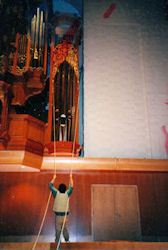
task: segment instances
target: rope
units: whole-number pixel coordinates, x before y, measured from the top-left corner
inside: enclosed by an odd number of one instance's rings
[[[55,127],[55,86],[53,83],[53,122],[54,136],[54,155],[55,157],[56,149],[56,142]],[[56,162],[54,159],[54,176],[56,176]]]
[[[63,232],[65,225],[66,220],[68,211],[69,200],[69,196],[67,201],[65,214],[62,226],[60,235],[56,250],[58,250],[61,242],[61,236]],[[79,100],[79,96],[78,94],[77,106],[76,104],[77,108],[76,113],[75,126],[75,130],[73,143],[72,156],[73,158],[74,156],[75,147],[74,144],[75,146],[76,136],[76,130],[77,132],[76,127],[77,127],[77,123],[78,109],[79,111],[78,106]],[[71,166],[70,173],[70,178],[72,175],[72,168]],[[70,186],[70,183],[69,184]]]
[[[35,249],[37,243],[42,229],[45,219],[48,209],[51,197],[52,192],[50,191],[46,207],[45,211],[40,228],[35,242],[32,249],[33,250]],[[53,119],[54,137],[54,155],[55,157],[56,150],[56,146],[55,129],[55,95],[55,91],[53,87]],[[78,114],[79,110],[78,106],[79,102],[79,89],[78,90],[78,96],[77,103],[76,107],[77,107],[76,113],[75,126],[74,137],[72,153],[72,157],[74,157],[75,145],[76,137],[77,119]],[[68,206],[69,202],[69,197],[68,197],[66,209],[66,211],[62,227],[58,244],[57,248],[57,250],[60,244],[62,232],[63,232],[67,215]],[[54,159],[54,176],[56,176],[56,162]],[[71,166],[70,173],[70,178],[72,175],[72,168]],[[63,1],[65,0],[61,0]],[[79,88],[79,86],[77,87]],[[53,85],[54,87],[54,84]],[[69,184],[70,186],[70,183]]]
[[[52,192],[50,191],[47,203],[44,214],[40,227],[38,234],[36,238],[36,240],[33,246],[32,250],[35,250],[35,248],[39,239],[40,234],[45,220],[49,205],[51,198],[51,196]],[[54,138],[54,156],[56,152],[56,144],[55,127],[55,98],[54,96],[55,90],[53,87],[53,120]],[[74,138],[73,142],[72,157],[74,157],[75,146],[77,127],[77,118],[79,110],[78,106],[79,100],[79,92],[78,95],[77,103],[76,108],[77,106],[75,124]],[[57,249],[58,250],[61,242],[61,236],[63,232],[64,229],[67,216],[69,201],[69,196],[67,201],[66,208],[66,209],[64,218],[60,235],[56,250]],[[54,159],[54,175],[52,176],[56,176],[56,162]],[[71,166],[70,173],[70,178],[72,175],[72,168]],[[53,85],[54,87],[54,84]],[[69,184],[70,186],[70,183]]]
[[[32,250],[34,250],[38,241],[42,228],[43,227],[46,216],[46,215],[50,201],[51,197],[51,192],[50,192],[47,203],[45,211],[41,224],[38,234],[36,238],[36,240],[33,246]]]
[[[42,220],[38,234],[36,238],[36,240],[33,246],[32,250],[34,250],[36,246],[39,239],[39,237],[41,233],[42,227],[43,227],[46,216],[48,209],[51,197],[52,192],[50,191],[47,203],[45,210],[44,215],[42,219]],[[54,154],[56,151],[56,142],[55,138],[56,140],[55,135],[55,101],[54,96],[55,90],[53,86],[53,120],[54,136]],[[54,175],[52,176],[56,176],[56,162],[54,159]]]

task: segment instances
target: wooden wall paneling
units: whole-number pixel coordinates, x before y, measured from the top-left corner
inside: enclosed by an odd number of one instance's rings
[[[39,211],[38,216],[38,225],[36,226],[36,230],[34,234],[37,235],[39,231],[44,215],[49,197],[50,192],[49,187],[49,182],[51,179],[49,174],[40,174],[37,181],[37,178],[36,181],[36,185],[38,185],[40,192],[39,196],[40,200],[39,203],[39,207],[41,204],[41,208],[40,206],[37,211]],[[44,224],[42,228],[41,235],[50,235],[54,234],[54,215],[52,212],[52,208],[53,202],[52,197],[51,197],[47,213],[45,219]],[[54,238],[53,239],[54,241]]]
[[[129,185],[123,184],[125,185],[113,185],[115,190],[114,194],[115,210],[115,215],[114,213],[116,223],[114,224],[116,233],[116,239],[121,240],[119,239],[126,240],[134,240],[136,241],[141,240],[141,231],[140,220],[139,205],[138,190],[136,185]]]
[[[144,236],[166,236],[168,232],[167,230],[168,226],[167,213],[168,215],[168,173],[127,172],[107,171],[77,171],[73,173],[74,183],[74,191],[71,197],[70,203],[71,213],[69,217],[69,222],[70,234],[74,239],[78,239],[82,236],[86,236],[91,235],[91,184],[111,184],[134,185],[138,186],[142,234]],[[0,174],[0,235],[28,235],[37,234],[41,223],[49,193],[48,185],[54,173],[46,173],[42,172],[38,173],[1,173]],[[51,201],[42,232],[42,235],[50,235],[54,237],[54,215],[52,210],[53,198]],[[62,171],[57,173],[56,186],[61,182],[69,183],[69,172]]]
[[[142,173],[138,178],[139,182],[138,185],[140,204],[141,223],[142,229],[142,235],[146,235],[146,236],[155,234],[154,230],[155,220],[157,212],[156,206],[156,202],[159,202],[155,200],[155,195],[153,187],[153,173],[148,173],[146,174]]]
[[[78,197],[79,191],[78,192],[79,188],[79,178],[75,175],[73,175],[74,187],[73,193],[72,194],[70,198],[70,207],[69,224],[68,222],[69,226],[70,236],[74,238],[75,240],[76,238],[76,233],[79,227],[78,226],[78,218],[79,220],[78,213],[78,205],[80,202],[80,197]]]
[[[76,197],[72,197],[77,200],[76,206],[77,204],[76,210],[77,214],[76,229],[77,236],[79,236],[84,233],[85,235],[87,230],[85,226],[88,222],[89,218],[88,213],[88,207],[90,203],[89,198],[88,196],[86,200],[87,186],[88,188],[89,183],[86,182],[86,180],[87,176],[83,175],[84,174],[80,175],[77,174],[76,177],[76,184],[74,187],[75,190],[74,195]]]
[[[79,234],[83,233],[85,235],[90,235],[91,233],[91,176],[89,175],[82,174],[81,176],[79,173],[78,178],[80,183],[79,184],[79,193],[81,202],[79,203],[80,205],[79,209],[80,215],[80,222],[79,229],[80,227]]]
[[[155,172],[153,175],[153,183],[154,197],[155,203],[152,205],[155,206],[156,211],[155,222],[155,232],[158,233],[158,237],[159,235],[159,233],[166,236],[168,232],[167,231],[168,213],[168,205],[164,202],[168,200],[168,183],[167,176],[162,173],[156,174]],[[164,214],[164,220],[160,220],[160,216],[161,218]],[[160,228],[160,231],[157,231],[158,228]]]
[[[92,199],[91,203],[92,211],[92,232],[93,240],[98,241],[105,241],[114,240],[115,238],[115,218],[114,214],[115,214],[114,194],[115,190],[113,185],[105,185],[99,184],[101,185],[94,184],[96,185],[92,185]]]
[[[97,185],[92,185],[92,204],[91,202],[92,210],[92,225],[93,239],[99,241],[104,240],[102,241],[117,240],[140,240],[141,238],[140,220],[139,211],[139,206],[137,186],[135,185],[117,185],[103,184]]]
[[[40,191],[38,187],[34,185],[33,180],[35,176],[31,175],[32,177],[30,182],[27,177],[30,176],[23,173],[11,173],[9,174],[4,174],[6,179],[5,183],[5,187],[6,187],[1,200],[4,205],[5,212],[1,219],[4,222],[6,230],[2,233],[10,235],[28,235],[33,233],[36,226],[38,224],[39,212],[42,206],[42,199],[40,199]],[[45,197],[43,192],[43,199]]]

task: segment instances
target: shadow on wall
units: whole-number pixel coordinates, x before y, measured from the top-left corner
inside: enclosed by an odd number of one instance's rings
[[[40,185],[38,186],[24,183],[20,183],[20,184],[1,190],[0,201],[0,209],[1,213],[0,218],[0,235],[28,235],[37,234],[44,214],[45,209],[45,205],[47,202],[48,197],[46,192],[44,192]],[[54,232],[48,232],[48,234],[52,234]]]

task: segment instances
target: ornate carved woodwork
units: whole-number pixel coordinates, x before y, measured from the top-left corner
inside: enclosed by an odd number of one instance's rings
[[[72,67],[73,68],[77,79],[77,83],[79,84],[79,57],[78,48],[76,48],[71,44],[67,43],[67,41],[65,40],[60,44],[59,44],[54,48],[53,53],[53,66],[52,79],[54,78],[57,72],[59,66],[65,61],[69,63]]]
[[[24,104],[28,98],[34,95],[41,93],[45,87],[46,81],[48,78],[44,73],[42,68],[29,68],[29,70],[23,75],[19,77],[17,77],[17,81],[14,82],[12,88],[13,93],[14,97],[13,97],[11,105],[24,105]]]

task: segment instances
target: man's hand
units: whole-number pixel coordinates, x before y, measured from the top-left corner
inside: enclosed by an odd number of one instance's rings
[[[54,182],[56,178],[56,174],[54,174],[53,178],[50,182],[50,183],[54,183]]]
[[[70,174],[70,186],[74,187],[73,186],[73,184],[72,171]]]

